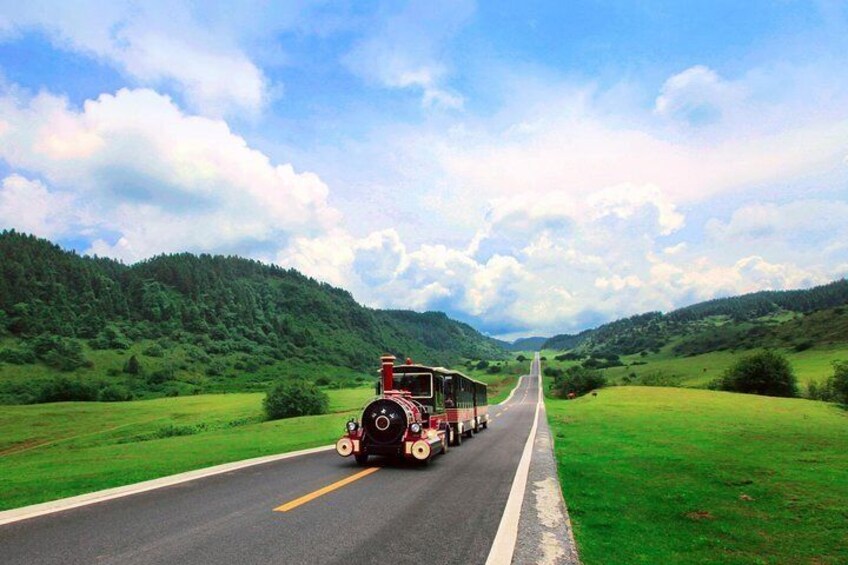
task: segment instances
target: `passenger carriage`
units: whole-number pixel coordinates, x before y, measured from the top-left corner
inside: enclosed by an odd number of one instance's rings
[[[336,444],[337,453],[345,457],[353,455],[358,463],[364,465],[372,454],[410,459],[426,463],[436,454],[446,452],[449,445],[460,445],[463,435],[468,436],[488,426],[487,388],[485,383],[472,379],[459,372],[442,368],[414,364],[409,358],[404,365],[394,365],[394,356],[383,356],[381,378],[378,384],[378,397],[367,404],[359,420],[353,419],[346,424],[346,433]]]

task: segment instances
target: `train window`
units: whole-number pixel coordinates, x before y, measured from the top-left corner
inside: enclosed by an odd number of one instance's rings
[[[432,375],[428,373],[417,373],[415,374],[395,374],[394,379],[394,387],[398,390],[405,390],[410,392],[413,398],[430,398],[433,396],[432,383]]]

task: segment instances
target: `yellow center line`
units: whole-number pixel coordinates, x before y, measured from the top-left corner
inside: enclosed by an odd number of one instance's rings
[[[287,512],[333,491],[343,487],[353,482],[380,470],[380,467],[370,467],[350,476],[284,504],[273,509],[276,512]]]

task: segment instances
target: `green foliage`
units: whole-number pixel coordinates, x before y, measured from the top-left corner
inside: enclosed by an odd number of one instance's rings
[[[475,365],[476,369],[480,370],[484,370],[488,368],[490,363],[486,360],[481,360]]]
[[[498,365],[489,365],[486,369],[487,373],[490,374],[498,374],[502,372],[503,368],[502,366]]]
[[[516,357],[516,361],[520,362],[524,362],[528,360],[527,359],[523,354],[522,356],[521,354]]]
[[[74,401],[90,401],[97,400],[99,392],[97,386],[92,383],[68,377],[59,377],[43,384],[36,401],[40,403]]]
[[[283,381],[274,386],[267,394],[263,404],[267,416],[270,420],[300,416],[323,414],[327,412],[329,405],[329,396],[313,384],[304,380],[294,380],[290,381]]]
[[[791,366],[785,356],[773,351],[764,351],[743,357],[725,371],[721,377],[712,383],[711,388],[727,391],[764,395],[769,396],[794,397],[798,395],[797,379]]]
[[[142,366],[136,355],[131,355],[125,364],[122,372],[132,375],[142,375],[144,371]]]
[[[834,374],[832,377],[832,386],[834,393],[834,400],[837,402],[848,405],[848,362],[843,361],[834,364]]]
[[[115,384],[110,384],[99,390],[97,399],[102,402],[115,402],[128,401],[133,399],[133,394],[127,387]]]
[[[91,362],[85,358],[81,344],[77,340],[62,338],[58,336],[43,333],[32,341],[32,349],[37,358],[49,366],[62,371],[72,371],[78,368],[92,366]]]
[[[165,353],[164,349],[158,344],[153,344],[143,349],[142,353],[147,356],[152,357],[160,358],[164,357]]]
[[[567,394],[573,393],[579,396],[600,388],[606,386],[606,378],[599,372],[579,366],[573,366],[563,371],[559,370],[554,374],[554,378],[551,388],[551,393],[555,396],[563,398],[569,395]]]
[[[19,347],[17,348],[5,348],[0,351],[0,361],[6,362],[11,364],[20,365],[35,363],[36,359],[35,353],[29,347]]]

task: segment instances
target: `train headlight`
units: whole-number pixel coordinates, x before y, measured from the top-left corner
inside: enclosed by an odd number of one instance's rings
[[[347,422],[346,427],[348,431],[348,432],[352,433],[356,431],[358,427],[358,425],[355,421],[351,420],[352,421]]]
[[[417,423],[413,423],[410,427],[411,432],[415,434],[417,434],[421,432],[421,425]]]

